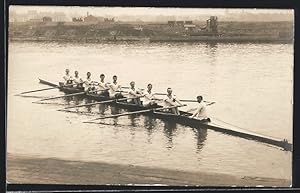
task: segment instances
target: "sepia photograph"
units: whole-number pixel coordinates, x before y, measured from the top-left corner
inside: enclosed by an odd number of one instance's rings
[[[111,7],[89,6],[28,6],[12,5],[8,11],[7,118],[7,162],[6,171],[8,184],[42,184],[162,186],[290,187],[292,182],[294,48],[294,13],[293,9],[197,8]]]

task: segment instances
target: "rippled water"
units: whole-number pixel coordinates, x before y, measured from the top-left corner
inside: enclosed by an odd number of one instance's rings
[[[100,73],[104,73],[109,81],[114,74],[118,75],[120,84],[127,86],[133,79],[139,87],[145,88],[148,82],[153,83],[153,91],[165,92],[167,87],[172,87],[179,99],[193,99],[200,94],[210,101],[217,101],[209,108],[210,116],[257,133],[292,140],[292,110],[293,46],[288,44],[187,44],[183,43],[161,44],[128,43],[110,44],[87,44],[14,42],[9,44],[8,95],[8,152],[36,157],[52,157],[71,160],[94,161],[145,166],[159,167],[182,170],[227,173],[236,175],[259,176],[290,179],[291,175],[291,153],[257,142],[239,138],[204,129],[195,129],[141,115],[128,116],[104,120],[102,124],[85,124],[81,121],[94,117],[80,114],[56,111],[62,104],[73,103],[73,100],[57,99],[49,102],[56,104],[32,104],[36,99],[13,96],[19,92],[46,87],[37,83],[39,77],[52,81],[59,81],[63,75],[65,68],[79,71],[83,77],[87,71],[92,72],[92,77],[97,80]],[[107,105],[90,108],[94,113],[112,114],[119,110]],[[63,94],[56,90],[50,90],[33,94],[40,96],[53,96]],[[87,112],[89,110],[82,106],[79,111]],[[77,103],[82,103],[86,101],[78,99]],[[187,108],[191,108],[196,104],[189,104]]]

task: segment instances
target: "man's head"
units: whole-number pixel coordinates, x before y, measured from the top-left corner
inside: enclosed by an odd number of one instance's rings
[[[89,72],[87,72],[87,77],[90,77],[91,75],[91,73]]]
[[[152,84],[150,82],[147,86],[148,90],[152,90]]]
[[[102,74],[100,76],[101,81],[104,81],[105,76],[106,75]]]
[[[113,81],[116,82],[117,80],[117,76],[115,74],[113,77]]]
[[[173,89],[169,88],[167,90],[168,95],[171,95],[172,94],[172,90]]]
[[[130,83],[131,88],[134,88],[135,87],[135,83],[136,82],[132,81]]]
[[[78,74],[78,71],[75,71],[75,75],[77,78]]]
[[[65,70],[66,74],[69,74],[69,69],[67,69]]]
[[[197,96],[197,101],[200,103],[203,99],[203,97],[201,96]]]

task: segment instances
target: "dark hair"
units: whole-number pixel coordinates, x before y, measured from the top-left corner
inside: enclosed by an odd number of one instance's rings
[[[113,78],[117,78],[117,76],[115,75],[113,75]]]
[[[102,76],[106,76],[104,74],[100,74],[100,78]]]
[[[170,88],[170,87],[166,89],[168,90],[172,89]]]
[[[152,84],[150,83],[146,86],[150,86],[151,85],[152,87]]]
[[[86,73],[91,75],[91,73],[89,72]]]
[[[75,73],[78,73],[78,71],[75,71]]]
[[[197,95],[197,99],[202,100],[203,100],[203,97],[199,95],[198,97]]]

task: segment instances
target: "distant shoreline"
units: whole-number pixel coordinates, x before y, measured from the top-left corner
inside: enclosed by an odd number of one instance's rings
[[[121,23],[115,22],[111,23],[101,22],[96,23],[82,22],[23,22],[19,23],[10,23],[9,30],[9,41],[42,41],[65,42],[99,43],[104,42],[145,42],[149,43],[154,42],[189,42],[224,43],[293,43],[294,31],[293,22],[218,22],[218,29],[214,32],[207,30],[199,30],[203,24],[191,24],[194,28],[189,30],[182,25],[178,26],[174,26],[167,23],[154,23],[150,24],[140,23]]]
[[[130,165],[111,164],[100,162],[93,162],[71,161],[52,158],[35,158],[11,154],[7,153],[7,181],[12,184],[16,183],[43,184],[116,184],[141,184],[182,185],[217,186],[262,186],[269,187],[273,186],[282,187],[289,187],[292,180],[257,177],[236,176],[224,174],[220,174],[201,172],[190,172],[157,168],[145,167]]]
[[[239,38],[235,38],[213,39],[201,39],[197,40],[193,39],[171,39],[163,38],[149,39],[143,38],[145,39],[124,38],[115,40],[107,39],[88,39],[84,40],[72,39],[58,39],[36,38],[12,38],[8,41],[13,42],[58,42],[56,43],[63,42],[70,43],[74,42],[79,43],[104,43],[108,42],[112,43],[125,42],[134,42],[155,43],[168,43],[172,42],[177,43],[175,42],[190,43],[257,43],[284,44],[293,44],[293,40],[279,39],[264,39],[258,38],[252,37],[254,38],[244,38],[246,39]]]

